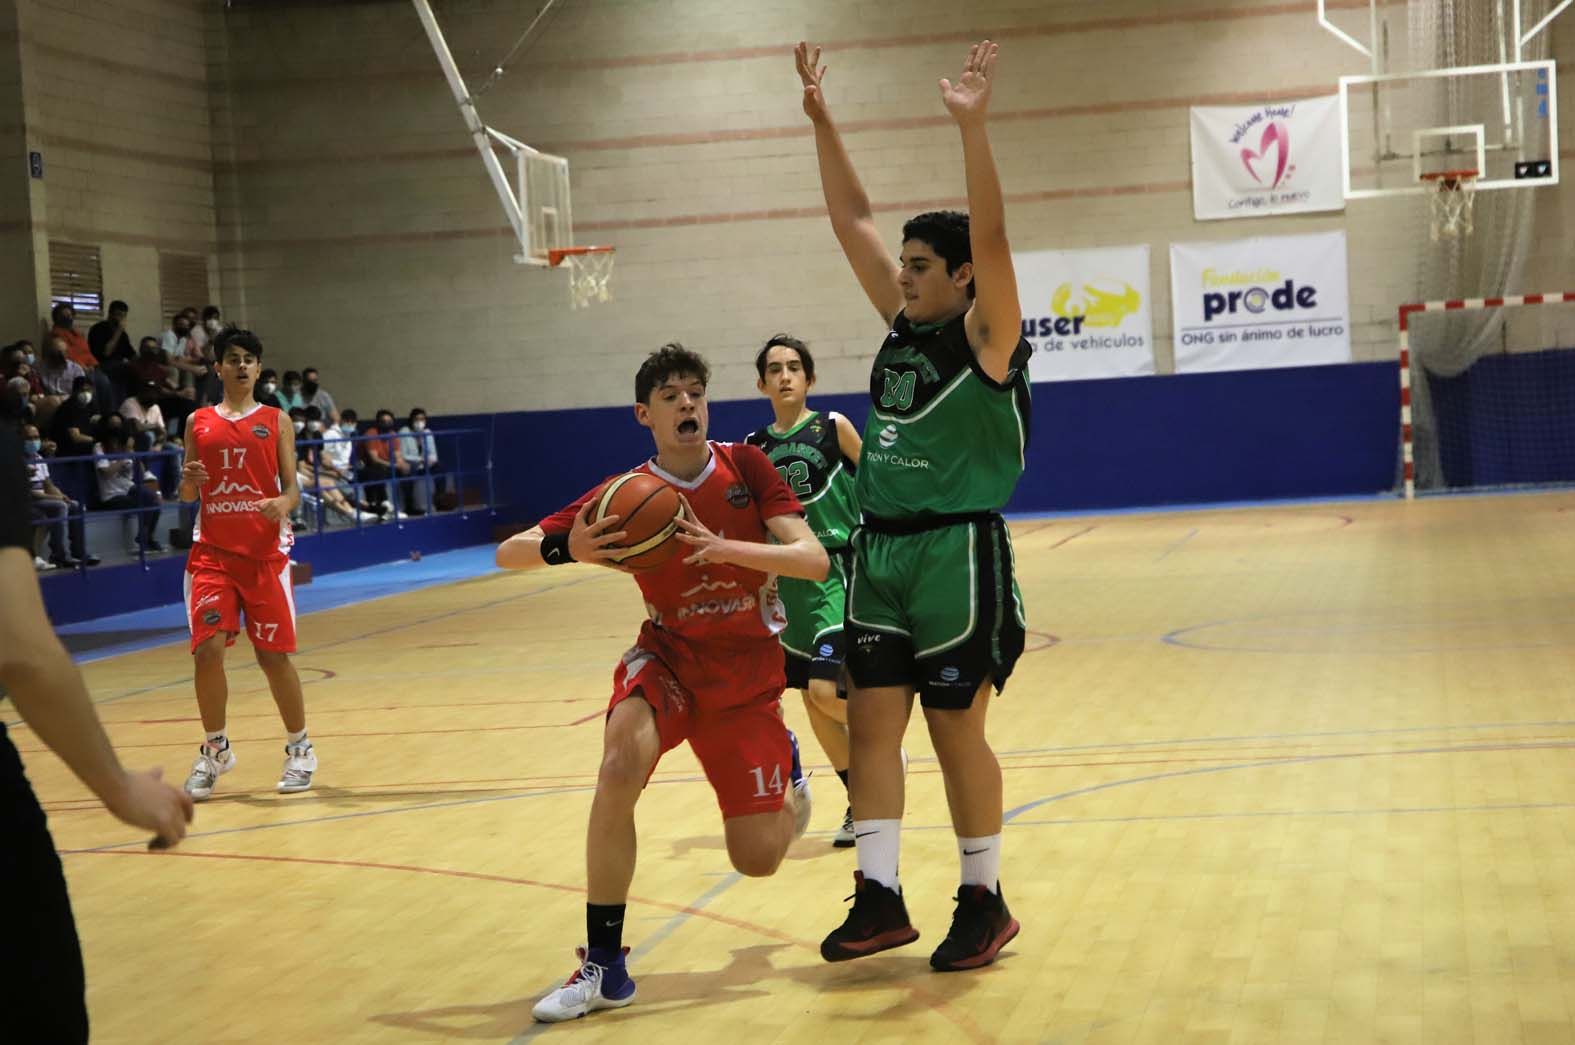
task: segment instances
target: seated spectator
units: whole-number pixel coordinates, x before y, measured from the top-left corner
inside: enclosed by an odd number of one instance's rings
[[[287,411],[294,430],[297,442],[305,438],[306,414],[304,407],[297,406]]]
[[[51,567],[74,568],[84,563],[91,567],[101,562],[97,556],[85,555],[82,506],[68,497],[51,480],[49,465],[42,456],[43,446],[37,426],[27,425],[23,431],[24,462],[30,474],[30,488],[32,499],[32,524],[47,529],[52,557],[47,561],[35,557],[35,566],[43,570]],[[67,553],[67,532],[69,528],[70,554]]]
[[[72,305],[58,302],[51,310],[52,327],[49,335],[65,341],[68,358],[79,365],[92,380],[96,397],[102,402],[112,401],[114,392],[107,374],[101,370],[98,359],[93,353],[86,338],[74,327],[75,315]]]
[[[304,410],[306,404],[301,395],[301,375],[294,371],[286,371],[283,376],[282,385],[275,393],[280,405],[280,409],[289,412],[297,408]]]
[[[0,376],[8,380],[17,377],[24,377],[29,383],[29,395],[42,396],[46,393],[36,368],[36,359],[31,341],[21,340],[0,351]]]
[[[170,329],[161,334],[160,346],[165,355],[164,362],[178,371],[181,375],[180,387],[188,389],[194,386],[196,379],[209,369],[204,358],[203,349],[192,336],[193,325],[191,317],[184,313],[177,313],[172,317]]]
[[[76,381],[86,375],[85,369],[67,356],[67,345],[63,339],[53,336],[46,342],[42,361],[36,368],[45,394],[56,406],[72,394]]]
[[[211,344],[224,327],[221,310],[216,306],[210,304],[202,309],[199,320],[194,330],[202,333],[204,346]]]
[[[51,436],[59,446],[58,455],[64,457],[88,455],[93,453],[97,430],[103,410],[95,398],[92,380],[85,375],[75,379],[72,396],[55,411],[51,424]]]
[[[121,404],[120,412],[131,426],[135,445],[141,450],[151,450],[161,447],[168,435],[159,405],[159,391],[156,385],[150,382],[137,389],[136,394],[128,398]]]
[[[348,408],[340,413],[339,424],[326,424],[323,435],[324,443],[321,456],[321,467],[326,473],[347,484],[355,479],[353,462],[356,444],[352,441],[357,434],[358,417],[353,409]]]
[[[435,510],[439,501],[446,500],[446,481],[442,476],[446,470],[440,461],[435,437],[427,431],[428,417],[424,409],[417,407],[411,411],[406,425],[400,429],[400,441],[402,457],[410,464],[413,476],[431,476],[430,483],[418,480],[411,485],[425,500],[430,492],[427,510]]]
[[[141,387],[150,384],[157,386],[162,394],[170,389],[170,368],[164,363],[159,338],[151,336],[146,336],[140,339],[137,355],[130,368],[134,387]]]
[[[284,409],[276,394],[279,386],[277,372],[272,369],[264,369],[260,372],[255,391],[255,401],[262,405],[270,406],[280,410]]]
[[[395,418],[391,410],[378,410],[375,431],[379,437],[360,444],[362,448],[361,476],[364,480],[398,479],[410,474],[411,468],[404,458],[400,446],[400,440],[395,430]],[[381,483],[366,487],[366,499],[373,504],[381,504],[388,500],[387,488]],[[420,515],[425,513],[415,507],[412,489],[406,484],[403,493],[406,515]]]
[[[105,456],[126,454],[129,450],[124,432],[108,432],[100,445],[95,447],[96,458],[95,463],[99,494],[99,508],[107,510],[137,509],[138,533],[135,544],[147,553],[163,552],[164,548],[155,538],[162,502],[155,476],[141,469],[131,457]]]
[[[297,458],[298,480],[303,493],[321,498],[324,505],[347,518],[353,518],[357,508],[381,521],[389,510],[388,504],[374,505],[347,495],[350,485],[348,478],[335,473],[324,458],[323,447],[317,445],[321,437],[322,423],[319,408],[309,406],[305,412],[304,445],[299,445]]]
[[[32,423],[37,414],[25,379],[21,377],[14,377],[7,380],[0,390],[0,424],[8,424],[14,427],[24,423]]]
[[[318,407],[324,419],[330,423],[337,420],[338,413],[335,402],[330,393],[320,387],[318,370],[314,367],[307,367],[302,372],[301,396],[305,407]]]
[[[129,363],[137,357],[126,329],[126,322],[129,316],[129,306],[123,301],[118,300],[111,302],[106,318],[89,328],[87,340],[91,353],[101,366],[113,360]]]

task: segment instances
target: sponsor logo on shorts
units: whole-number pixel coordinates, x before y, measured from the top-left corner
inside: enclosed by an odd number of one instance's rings
[[[873,632],[864,632],[857,635],[855,641],[858,646],[865,647],[872,646],[880,640],[880,634]]]
[[[736,509],[742,509],[748,506],[751,499],[749,489],[742,481],[729,486],[725,494],[728,503]]]
[[[251,430],[254,435],[259,438],[267,438],[271,432],[265,425],[259,424],[254,426]]]
[[[960,675],[959,669],[955,667],[949,666],[942,669],[939,673],[940,680],[947,683],[954,683],[959,679]]]
[[[828,643],[820,646],[818,651],[820,656],[823,658],[828,658],[834,655],[834,646]]]
[[[205,625],[210,626],[216,625],[221,621],[222,617],[221,613],[216,610],[212,610],[204,614],[202,620]]]
[[[221,596],[217,594],[208,594],[199,599],[195,604],[194,610],[198,610],[211,604],[218,602]]]

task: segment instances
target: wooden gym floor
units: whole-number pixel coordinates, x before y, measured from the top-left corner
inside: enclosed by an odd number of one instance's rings
[[[792,695],[785,707],[817,772],[815,824],[774,879],[742,880],[727,866],[714,799],[685,748],[664,760],[640,808],[641,854],[626,937],[640,994],[634,1007],[551,1028],[531,1024],[531,1003],[570,972],[583,931],[582,844],[611,668],[634,634],[642,607],[626,578],[585,567],[479,579],[304,617],[299,661],[322,767],[310,794],[277,797],[281,728],[244,642],[232,654],[231,730],[240,759],[179,850],[155,856],[97,807],[26,729],[15,731],[64,857],[86,955],[96,1042],[628,1041],[867,1042],[1567,1042],[1575,1040],[1575,676],[1575,493],[1027,520],[1013,526],[1033,637],[990,723],[1007,784],[1003,889],[1025,929],[995,967],[976,974],[932,975],[925,960],[948,926],[958,863],[932,749],[916,716],[902,872],[920,943],[839,967],[818,959],[817,940],[841,920],[855,858],[828,845],[846,804]],[[123,758],[182,779],[199,736],[184,644],[88,664],[85,673]]]

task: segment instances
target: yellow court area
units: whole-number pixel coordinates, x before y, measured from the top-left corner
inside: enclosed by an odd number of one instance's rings
[[[937,767],[919,715],[914,717],[902,875],[920,942],[864,961],[825,965],[817,941],[843,918],[855,855],[829,847],[846,801],[815,745],[796,694],[786,705],[815,773],[815,822],[775,879],[741,879],[728,867],[714,798],[685,748],[662,762],[640,808],[641,851],[625,937],[640,995],[633,1007],[550,1028],[530,1023],[532,1002],[571,972],[583,931],[583,837],[612,665],[631,640],[643,610],[628,578],[582,565],[455,584],[302,618],[300,663],[321,766],[312,792],[283,799],[272,792],[282,754],[279,721],[244,644],[231,654],[231,732],[240,759],[177,852],[154,855],[101,811],[25,728],[14,731],[64,857],[85,952],[97,1042],[845,1042],[1567,1042],[1575,1039],[1575,671],[1575,493],[1402,502],[1383,501],[1024,521],[1013,527],[1033,637],[990,726],[1006,777],[1004,891],[1024,930],[996,966],[978,973],[931,974],[926,957],[948,928],[958,860]],[[86,676],[122,757],[182,779],[200,737],[184,644],[87,665]]]

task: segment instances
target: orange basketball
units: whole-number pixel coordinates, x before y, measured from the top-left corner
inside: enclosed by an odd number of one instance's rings
[[[660,478],[644,472],[628,472],[607,482],[592,503],[590,521],[594,523],[611,514],[620,518],[613,528],[627,533],[619,547],[622,551],[613,561],[638,573],[661,567],[686,547],[683,543],[675,539],[677,518],[684,509],[678,493]]]

